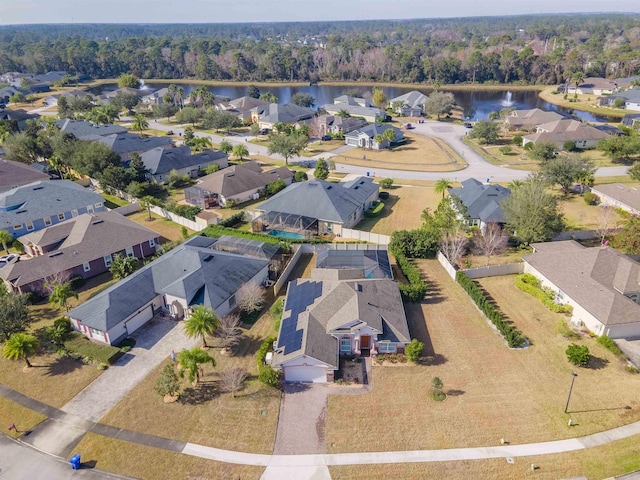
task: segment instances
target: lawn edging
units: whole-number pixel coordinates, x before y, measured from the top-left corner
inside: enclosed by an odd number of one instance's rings
[[[471,280],[463,271],[457,271],[455,280],[471,298],[479,309],[496,328],[502,335],[510,348],[523,348],[528,346],[529,342],[522,332],[508,323],[502,314],[487,298],[485,294],[475,281]]]

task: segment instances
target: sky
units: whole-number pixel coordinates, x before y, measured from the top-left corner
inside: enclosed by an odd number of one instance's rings
[[[106,2],[95,0],[0,0],[0,25],[40,23],[212,23],[341,20],[459,17],[578,12],[640,12],[640,0],[533,0],[529,1],[515,0],[266,0],[110,0]]]

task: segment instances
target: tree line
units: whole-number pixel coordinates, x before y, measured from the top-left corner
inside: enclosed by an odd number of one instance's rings
[[[594,15],[506,17],[469,19],[211,25],[41,25],[0,27],[0,71],[42,72],[58,70],[100,78],[114,78],[129,71],[142,78],[187,78],[246,81],[383,81],[443,84],[496,82],[500,83],[553,84],[568,81],[577,71],[589,76],[629,76],[640,72],[640,52],[637,32],[640,27],[640,15]]]

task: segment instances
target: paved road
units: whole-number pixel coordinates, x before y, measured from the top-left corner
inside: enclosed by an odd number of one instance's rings
[[[47,455],[25,446],[4,435],[0,435],[0,478],[10,480],[67,480],[71,478],[80,478],[88,480],[107,480],[124,479],[124,477],[100,471],[86,464],[79,470],[73,471],[66,460]]]

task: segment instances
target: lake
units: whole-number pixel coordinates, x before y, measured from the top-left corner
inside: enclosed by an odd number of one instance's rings
[[[526,109],[539,108],[544,110],[567,111],[566,109],[547,102],[541,99],[536,90],[519,90],[513,91],[505,90],[479,91],[467,90],[461,91],[457,90],[451,92],[457,105],[463,109],[464,116],[472,121],[487,119],[490,112],[499,111],[505,108]],[[303,86],[260,86],[260,91],[273,93],[278,99],[279,103],[288,103],[295,93],[307,93],[315,98],[315,107],[329,103],[333,103],[333,99],[343,94],[344,90],[356,88],[363,92],[367,91],[371,87],[346,86],[308,85]],[[208,87],[209,91],[216,95],[232,99],[240,97],[246,94],[247,86],[214,86]],[[393,98],[416,89],[412,87],[401,87],[381,87],[388,99]],[[585,121],[592,122],[596,121],[607,122],[608,118],[577,110],[573,110],[574,114]],[[100,87],[91,91],[98,94],[117,88],[114,84]],[[155,84],[151,81],[142,88],[154,90],[168,86],[164,84]],[[175,84],[183,88],[185,96],[198,85],[181,84]],[[431,90],[427,88],[423,89],[417,89],[428,95]]]

